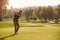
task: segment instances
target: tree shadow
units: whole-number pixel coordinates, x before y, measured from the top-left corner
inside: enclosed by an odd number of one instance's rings
[[[15,36],[15,34],[13,34],[11,35],[0,38],[0,40],[3,40],[9,37]]]

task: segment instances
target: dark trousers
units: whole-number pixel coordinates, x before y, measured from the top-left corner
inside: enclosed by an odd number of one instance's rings
[[[15,19],[14,21],[15,33],[17,33],[19,29],[19,25],[18,20],[16,21]]]

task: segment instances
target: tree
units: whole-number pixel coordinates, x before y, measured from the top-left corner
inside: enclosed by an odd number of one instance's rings
[[[60,5],[58,5],[58,10],[57,8],[58,11],[58,15],[60,19]]]
[[[47,12],[47,7],[43,7],[42,10],[42,14],[41,12],[42,17],[44,20],[44,22],[47,22],[48,13]]]
[[[55,9],[51,6],[48,6],[47,8],[48,18],[49,21],[53,21],[54,14],[55,10],[54,12]]]
[[[55,15],[54,18],[55,16],[54,20],[55,18],[55,23],[59,23],[60,13],[60,6],[59,4],[57,8],[55,8]]]
[[[2,21],[2,17],[3,13],[2,13],[5,8],[6,8],[6,4],[8,4],[8,0],[0,0],[0,21]]]
[[[41,7],[37,7],[39,8],[35,11],[37,12],[35,13],[38,18],[41,19]]]
[[[29,8],[25,10],[25,17],[28,22],[29,20],[29,19],[32,15],[33,11],[29,6]]]

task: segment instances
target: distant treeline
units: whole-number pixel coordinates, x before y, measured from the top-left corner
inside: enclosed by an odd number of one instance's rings
[[[39,19],[41,23],[42,22],[46,22],[59,23],[60,21],[60,5],[56,6],[52,7],[54,6],[49,6],[45,7],[47,6],[39,7],[34,7],[36,8],[33,7],[25,8],[25,10],[23,9],[24,10],[23,14],[27,21],[31,20],[35,20]]]
[[[26,19],[27,21],[31,21],[32,20],[34,21],[34,20],[37,20],[38,19],[40,22],[42,22],[42,23],[47,23],[47,22],[58,23],[60,22],[60,5],[57,5],[57,6],[39,6],[39,7],[37,6],[37,7],[25,7],[25,8],[21,8],[22,10],[24,12],[22,13],[21,18],[23,18]],[[4,18],[13,18],[13,12],[11,11],[11,9],[9,11],[7,11],[5,13],[7,14],[4,14],[5,16],[3,16]],[[8,10],[8,9],[7,10]],[[15,10],[15,9],[14,9]],[[19,10],[19,9],[18,9]],[[7,13],[6,13],[7,12]],[[7,16],[6,16],[7,15]]]

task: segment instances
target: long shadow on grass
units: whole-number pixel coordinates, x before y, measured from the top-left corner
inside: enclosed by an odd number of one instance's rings
[[[11,35],[0,38],[0,40],[3,40],[9,37],[15,36],[15,34],[13,34]]]

